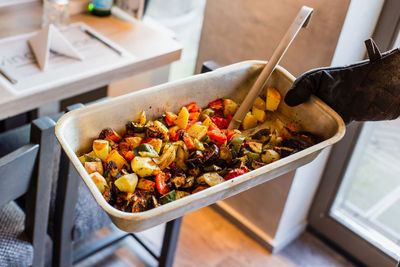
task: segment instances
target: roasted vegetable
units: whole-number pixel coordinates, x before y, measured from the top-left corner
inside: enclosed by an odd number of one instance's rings
[[[103,166],[102,162],[85,162],[84,166],[86,171],[90,174],[96,172],[101,173],[99,174],[103,175]]]
[[[190,193],[183,191],[176,191],[176,200],[184,197],[190,195]]]
[[[110,145],[109,147],[109,142],[105,140],[94,140],[93,143],[93,150],[96,156],[103,161],[106,161],[109,151]]]
[[[173,190],[168,193],[164,195],[160,198],[160,203],[163,205],[173,201],[176,200],[176,194],[175,190]]]
[[[79,159],[106,200],[114,207],[127,212],[141,212],[198,192],[248,172],[313,145],[321,139],[309,133],[297,131],[298,127],[293,124],[286,124],[278,119],[267,123],[268,127],[260,130],[253,134],[251,130],[243,133],[239,130],[226,130],[238,106],[232,99],[218,99],[209,103],[204,111],[194,102],[182,107],[178,115],[168,111],[160,118],[149,119],[143,111],[136,122],[128,122],[122,139],[112,128],[105,128],[92,145],[93,151],[80,156]],[[260,96],[256,100],[251,111],[245,116],[242,125],[245,131],[268,119],[268,111],[278,108],[280,95],[272,89],[267,89],[267,104]]]
[[[96,172],[94,172],[89,175],[92,180],[95,184],[96,186],[102,194],[103,194],[105,190],[108,186],[107,187],[107,183],[105,179],[100,173]]]
[[[264,110],[259,109],[255,107],[253,107],[252,110],[252,114],[257,120],[257,121],[262,123],[263,122],[266,120],[267,116]]]
[[[104,139],[108,141],[111,141],[115,143],[120,142],[122,139],[120,135],[111,128],[106,128],[102,130],[99,136],[99,139]]]
[[[238,107],[238,104],[232,100],[230,99],[224,99],[224,116],[226,117],[228,115],[234,115]]]
[[[136,187],[139,189],[152,192],[155,190],[155,182],[152,181],[144,178],[140,178]]]
[[[147,177],[153,174],[153,171],[159,169],[159,167],[155,164],[151,158],[147,157],[136,157],[132,160],[131,165],[132,171],[134,172],[141,177]]]
[[[125,157],[121,156],[117,150],[112,150],[109,154],[106,160],[107,164],[108,163],[112,161],[115,162],[116,165],[118,169],[122,169],[125,166],[129,166],[127,162],[124,158]]]
[[[264,111],[266,107],[265,101],[260,97],[257,97],[253,105],[253,110],[254,108],[255,107],[260,110],[263,110]]]
[[[148,157],[152,158],[157,157],[159,156],[155,149],[154,149],[152,145],[145,143],[136,147],[133,151],[135,155],[135,156]]]
[[[166,181],[167,177],[165,173],[161,171],[158,171],[156,175],[156,185],[157,189],[160,194],[168,194],[166,193],[170,192],[170,188],[166,185]]]
[[[130,144],[132,149],[133,149],[140,145],[142,141],[142,138],[140,137],[127,137],[126,136],[125,141]]]
[[[189,117],[189,113],[186,107],[182,107],[182,108],[179,113],[177,119],[175,120],[175,124],[181,129],[186,129],[186,128],[188,124]]]
[[[267,149],[261,156],[261,158],[264,163],[270,163],[272,162],[280,159],[280,157],[279,153],[274,150],[270,149]]]
[[[281,95],[280,94],[275,88],[269,87],[268,89],[267,87],[266,100],[266,105],[265,109],[269,111],[275,111],[278,107],[280,103],[281,99]]]
[[[115,186],[122,192],[129,192],[133,193],[134,192],[138,182],[138,178],[136,174],[134,173],[130,173],[132,174],[126,174],[114,181]]]
[[[258,122],[256,117],[250,112],[248,112],[243,120],[242,125],[243,129],[245,130],[256,127]]]
[[[225,181],[223,177],[221,177],[218,173],[214,172],[209,172],[211,173],[205,173],[196,180],[204,180],[206,184],[210,185],[208,186],[213,186],[223,182]]]
[[[196,139],[200,140],[206,136],[207,134],[208,127],[204,125],[200,125],[194,124],[189,128],[187,132],[192,138],[196,138]]]

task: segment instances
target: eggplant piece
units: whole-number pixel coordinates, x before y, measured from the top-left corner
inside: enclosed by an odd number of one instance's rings
[[[187,174],[190,176],[198,176],[200,173],[200,168],[196,167],[198,168],[194,168],[187,170]]]
[[[299,151],[299,150],[293,148],[285,147],[275,147],[274,150],[276,150],[281,156],[281,158],[283,158],[293,154]]]
[[[251,163],[251,167],[252,169],[256,169],[262,167],[266,165],[265,163],[258,161],[252,161]]]
[[[203,171],[206,172],[217,172],[222,170],[222,168],[214,164],[212,165],[210,165],[203,168]]]
[[[266,138],[267,139],[269,140],[271,132],[269,128],[265,128],[263,129],[262,129],[258,131],[253,135],[252,136],[251,138],[254,139],[260,140],[262,142],[266,142]]]
[[[229,167],[234,169],[236,168],[240,168],[242,166],[242,162],[240,158],[236,158],[234,159],[230,162]]]
[[[207,162],[211,163],[219,158],[219,149],[215,143],[210,143],[205,149],[203,152],[204,157],[203,158],[203,163],[207,163]]]
[[[220,159],[227,161],[225,162],[228,162],[232,161],[232,156],[231,152],[228,147],[225,146],[221,146],[220,149],[220,155],[219,153]]]
[[[196,150],[196,151],[192,153],[189,157],[189,158],[186,162],[189,168],[195,168],[202,164],[203,164],[204,160],[204,155],[202,151],[198,150]]]

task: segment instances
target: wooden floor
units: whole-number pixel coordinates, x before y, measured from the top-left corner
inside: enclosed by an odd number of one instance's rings
[[[305,233],[282,251],[276,255],[272,255],[260,245],[248,237],[211,208],[205,208],[189,214],[184,217],[174,264],[175,267],[210,266],[227,266],[231,267],[256,266],[290,267],[295,266],[354,266],[343,257],[334,251],[310,233]],[[77,264],[76,266],[156,266],[155,260],[150,257],[148,253],[138,246],[132,237],[127,239]],[[142,233],[152,245],[159,247],[163,231],[163,225]],[[103,234],[108,231],[102,230],[99,234]]]

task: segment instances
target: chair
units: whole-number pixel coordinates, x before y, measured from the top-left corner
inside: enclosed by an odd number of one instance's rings
[[[51,185],[57,171],[59,152],[59,147],[54,134],[54,121],[47,117],[43,117],[34,121],[29,125],[5,132],[0,134],[0,266],[44,266],[46,259],[46,247],[49,246],[47,232]]]
[[[112,224],[108,216],[101,208],[94,199],[84,183],[64,152],[62,152],[60,161],[59,178],[57,186],[56,202],[54,207],[53,248],[53,266],[69,266],[129,236],[131,236],[159,262],[159,266],[172,266],[174,256],[176,248],[182,217],[167,223],[164,234],[161,252],[157,253],[150,248],[137,236],[131,233],[112,233],[107,236],[93,242],[79,251],[74,251],[74,242],[84,239],[103,227]],[[67,109],[68,111],[84,106],[81,104],[76,104]]]

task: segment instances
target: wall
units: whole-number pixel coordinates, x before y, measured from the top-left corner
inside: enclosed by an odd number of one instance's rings
[[[327,0],[311,0],[305,1],[283,0],[279,1],[265,0],[242,1],[238,0],[208,0],[205,11],[205,15],[197,63],[197,73],[203,61],[212,60],[224,65],[248,59],[268,59],[284,34],[302,5],[306,5],[314,8],[314,13],[308,28],[302,30],[292,44],[280,64],[296,76],[312,68],[330,65],[350,1],[346,0],[331,1]],[[300,178],[292,172],[239,195],[228,199],[218,204],[225,214],[247,232],[251,234],[267,248],[273,251],[277,251],[298,235],[306,227],[304,218],[318,183],[320,170],[312,171]],[[317,165],[323,165],[326,160],[323,155],[315,161]],[[299,198],[303,200],[305,204],[298,202]],[[286,202],[290,196],[293,201]]]

